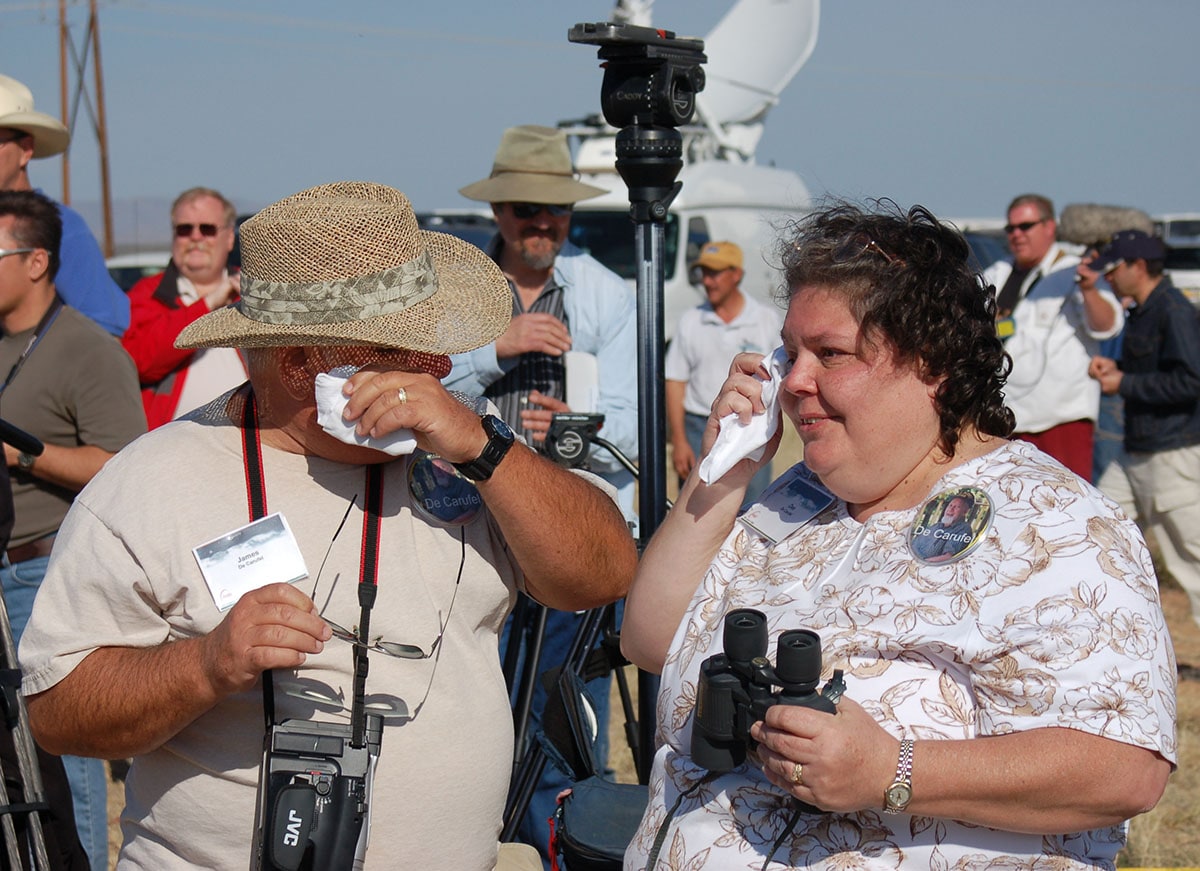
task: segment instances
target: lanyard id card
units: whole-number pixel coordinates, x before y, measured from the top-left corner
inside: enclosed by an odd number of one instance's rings
[[[283,515],[275,512],[193,548],[193,552],[205,581],[219,610],[224,611],[233,606],[244,593],[276,582],[293,583],[308,576],[307,569],[295,538]]]

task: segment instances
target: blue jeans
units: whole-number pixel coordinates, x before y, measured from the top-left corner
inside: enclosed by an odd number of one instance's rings
[[[685,435],[698,463],[701,456],[701,449],[703,434],[708,420],[706,416],[685,413]],[[772,463],[768,463],[755,474],[748,485],[742,505],[743,510],[753,504],[761,493],[772,480]]]
[[[62,760],[70,786],[78,834],[93,871],[104,871],[108,868],[107,787],[104,760],[63,755]],[[49,557],[38,557],[12,565],[5,560],[0,572],[4,596],[15,644],[18,644],[29,619],[37,592],[44,577]]]
[[[1124,466],[1128,465],[1129,458],[1124,449],[1124,420],[1123,397],[1116,395],[1102,395],[1100,400],[1099,415],[1094,437],[1093,458],[1093,474],[1092,483],[1097,486],[1107,467],[1114,462]]]
[[[517,840],[537,848],[542,857],[545,868],[550,869],[548,850],[549,834],[549,818],[555,814],[557,794],[572,785],[567,774],[548,761],[520,825]],[[563,663],[578,629],[584,618],[584,614],[548,610],[539,673],[535,683],[528,733],[532,737],[540,731],[547,693],[540,678],[544,672]],[[612,678],[611,672],[587,682],[586,691],[593,701],[598,727],[598,733],[594,751],[600,770],[604,771],[607,764],[608,750],[609,695]],[[512,621],[511,616],[503,629],[500,646],[502,660],[509,644]],[[622,607],[619,603],[616,621],[619,626]],[[525,657],[523,652],[517,675]],[[522,643],[529,644],[527,637]]]

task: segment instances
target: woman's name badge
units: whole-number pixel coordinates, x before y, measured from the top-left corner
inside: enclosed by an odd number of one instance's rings
[[[923,563],[940,564],[954,562],[964,558],[980,544],[991,522],[993,511],[991,500],[985,492],[974,486],[942,491],[925,503],[918,511],[909,532],[909,546],[914,556]]]
[[[218,609],[223,611],[233,606],[244,593],[276,582],[293,583],[308,576],[307,568],[294,536],[282,514],[274,513],[254,521],[217,538],[193,548],[193,554]]]
[[[758,502],[745,511],[739,519],[750,529],[774,543],[784,540],[826,509],[835,501],[835,496],[816,480],[801,473],[799,466],[795,466],[783,474],[762,493]]]
[[[414,454],[408,470],[408,482],[414,508],[427,519],[450,525],[464,525],[476,517],[483,504],[482,498],[472,482],[459,474],[452,463],[436,455],[419,451]]]

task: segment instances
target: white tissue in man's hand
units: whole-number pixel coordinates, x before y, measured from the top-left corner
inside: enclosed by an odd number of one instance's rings
[[[757,375],[763,382],[762,399],[765,409],[764,413],[753,415],[747,423],[742,423],[736,414],[731,413],[720,420],[720,430],[714,446],[699,464],[699,478],[706,484],[718,480],[743,459],[760,460],[767,444],[774,435],[779,426],[779,411],[778,394],[780,383],[787,370],[787,355],[782,345],[763,360],[770,378],[764,379]]]
[[[327,373],[317,374],[315,381],[315,393],[317,409],[317,420],[325,432],[345,443],[374,449],[396,456],[412,453],[417,447],[415,435],[408,429],[398,430],[378,439],[356,434],[354,423],[349,423],[342,418],[348,399],[342,392],[342,386],[358,370],[354,366],[339,366]]]

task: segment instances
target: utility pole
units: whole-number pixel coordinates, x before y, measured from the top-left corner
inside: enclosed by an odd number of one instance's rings
[[[60,85],[62,120],[71,132],[72,142],[76,139],[79,104],[81,100],[86,108],[98,146],[100,167],[102,220],[104,229],[103,249],[106,256],[112,256],[114,250],[107,133],[101,55],[100,48],[97,0],[89,0],[89,13],[82,57],[70,36],[67,18],[66,0],[59,0]],[[64,204],[70,204],[70,147],[63,155],[62,169],[63,175],[62,191]],[[95,97],[95,106],[89,97],[86,79],[88,56],[90,52],[93,60],[92,80]],[[68,79],[68,54],[72,63],[76,85],[72,93]],[[72,95],[68,101],[69,91]]]

